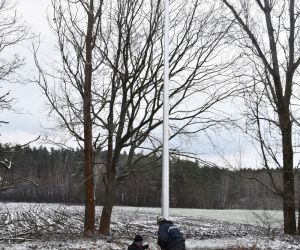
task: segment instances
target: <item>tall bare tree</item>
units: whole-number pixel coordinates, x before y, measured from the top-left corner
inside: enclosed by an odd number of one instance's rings
[[[247,84],[248,90],[244,95],[248,108],[247,116],[249,123],[246,131],[251,134],[258,142],[264,166],[268,171],[270,179],[273,184],[272,188],[273,192],[281,196],[283,201],[284,229],[285,233],[296,234],[295,204],[294,173],[293,123],[296,116],[296,109],[298,85],[296,84],[300,61],[299,30],[299,3],[293,0],[287,1],[260,0],[236,1],[222,0],[223,4],[232,13],[230,21],[234,20],[235,24],[229,34],[239,48],[238,52],[241,57],[239,69],[236,74],[240,81]],[[282,186],[275,185],[270,168],[277,167],[282,168]]]
[[[137,170],[134,165],[139,159],[132,157],[138,148],[151,149],[150,152],[156,151],[162,146],[157,131],[162,124],[163,58],[163,13],[161,1],[145,1],[141,0],[127,1],[123,0],[114,2],[105,13],[109,24],[101,29],[103,43],[99,50],[104,59],[105,63],[101,72],[105,72],[102,78],[109,84],[99,84],[95,86],[95,96],[99,103],[94,106],[95,123],[100,130],[99,137],[100,147],[108,149],[106,164],[105,185],[106,189],[104,204],[100,221],[99,234],[109,235],[109,230],[112,210],[114,203],[116,187],[121,179]],[[183,134],[187,135],[196,131],[204,130],[216,123],[216,118],[211,115],[214,106],[229,96],[236,90],[230,86],[225,87],[216,77],[223,69],[225,75],[226,67],[216,63],[218,53],[221,48],[221,41],[228,27],[223,25],[214,17],[216,10],[213,5],[206,6],[206,12],[202,8],[201,19],[199,15],[203,1],[174,1],[171,7],[174,11],[171,16],[171,34],[170,77],[171,81],[170,102],[171,139]],[[119,164],[121,150],[129,150],[128,158],[124,168],[120,169]]]
[[[39,63],[37,57],[37,48],[34,48],[35,54],[36,64],[39,70],[42,80],[38,82],[42,88],[48,100],[53,111],[55,111],[59,118],[62,126],[66,128],[84,150],[84,168],[85,200],[85,215],[84,230],[86,234],[95,231],[95,202],[93,168],[93,148],[91,106],[92,104],[92,86],[95,68],[99,67],[99,62],[94,59],[94,50],[99,40],[98,35],[101,19],[103,1],[97,1],[96,3],[92,0],[87,2],[82,0],[77,2],[69,1],[53,0],[52,5],[53,9],[52,28],[57,36],[61,59],[61,64],[56,67],[57,73],[54,78],[62,84],[60,89],[64,94],[65,99],[60,101],[59,95],[51,91],[48,84],[45,73]],[[80,126],[80,130],[75,129]]]
[[[20,55],[16,54],[12,54],[12,56],[9,56],[9,51],[15,46],[19,44],[27,38],[28,30],[26,26],[19,16],[16,13],[16,3],[12,1],[4,0],[0,0],[0,83],[1,81],[0,90],[0,111],[12,108],[12,99],[9,95],[9,91],[1,90],[4,88],[4,84],[8,82],[13,81],[16,71],[22,66],[24,61]],[[0,125],[3,123],[7,123],[7,121],[0,120]]]
[[[94,153],[107,148],[106,169],[104,176],[105,194],[99,232],[104,235],[109,234],[112,209],[114,204],[116,188],[120,180],[137,170],[135,164],[138,160],[134,153],[142,148],[151,152],[156,151],[161,148],[160,134],[159,129],[162,124],[163,58],[163,13],[161,0],[135,0],[131,1],[107,1],[103,6],[101,18],[95,19],[92,61],[91,107],[92,111],[92,141]],[[170,76],[171,80],[170,99],[171,140],[179,135],[186,135],[209,128],[221,120],[218,116],[216,106],[235,91],[234,85],[224,85],[224,78],[220,76],[222,71],[226,76],[227,65],[220,63],[219,53],[222,48],[222,39],[229,26],[215,18],[215,12],[220,11],[213,5],[202,5],[202,1],[172,1],[171,28]],[[84,91],[83,87],[85,80],[84,67],[88,61],[82,56],[88,52],[84,49],[87,39],[86,33],[87,7],[82,1],[73,2],[69,1],[64,9],[61,4],[54,6],[55,12],[60,14],[54,18],[55,24],[53,28],[57,35],[61,54],[61,62],[54,73],[48,74],[36,61],[41,74],[37,81],[44,92],[52,109],[58,117],[61,127],[67,128],[69,132],[81,145],[84,141],[83,133],[84,127]],[[120,168],[120,157],[122,150],[128,150],[128,158],[124,168]],[[50,84],[50,80],[56,82],[53,88]]]
[[[28,28],[22,20],[17,14],[16,9],[16,1],[0,0],[0,112],[13,109],[13,99],[10,95],[9,91],[5,90],[5,85],[16,81],[17,72],[24,63],[23,57],[15,53],[10,53],[13,49],[28,37]],[[8,156],[0,155],[0,166],[1,170],[0,179],[0,191],[6,190],[14,187],[15,180],[9,179],[12,165],[12,155],[13,147],[9,147],[8,150],[11,154]],[[0,119],[0,126],[9,122],[1,119]]]
[[[84,115],[84,121],[83,119],[84,127],[84,166],[85,188],[85,232],[94,231],[95,227],[95,209],[93,173],[93,159],[92,136],[91,104],[92,98],[91,88],[93,68],[92,64],[93,48],[93,36],[94,36],[93,32],[95,23],[94,12],[94,1],[90,0],[86,7],[88,10],[88,21],[86,34],[85,47],[85,52],[84,79],[83,111]]]

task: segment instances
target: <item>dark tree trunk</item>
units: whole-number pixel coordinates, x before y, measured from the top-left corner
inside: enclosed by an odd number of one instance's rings
[[[293,159],[292,136],[292,132],[291,123],[289,115],[289,110],[285,110],[280,118],[280,122],[282,134],[282,139],[283,161],[283,204],[284,226],[284,232],[288,234],[296,234],[296,228],[295,205],[295,199],[294,182]]]
[[[300,195],[299,193],[298,207],[298,235],[300,235]]]
[[[115,170],[111,169],[109,174],[107,175],[109,176],[106,188],[104,204],[103,203],[103,208],[100,221],[99,234],[107,236],[110,232],[111,217],[112,211],[114,205],[115,199],[116,184],[115,175],[116,175]]]
[[[109,132],[108,137],[108,147],[106,165],[106,172],[104,180],[105,186],[105,194],[103,208],[102,213],[100,219],[99,234],[107,236],[110,232],[110,226],[112,209],[114,204],[115,188],[115,180],[116,172],[115,165],[113,162],[114,153],[113,140],[113,125],[114,111],[113,107],[114,107],[115,94],[113,94],[110,103],[110,111],[108,117]],[[115,93],[115,87],[116,86],[112,85],[112,93]]]
[[[93,13],[94,9],[93,4],[93,0],[90,1],[89,11],[87,32],[86,41],[86,59],[85,70],[84,93],[84,165],[85,187],[85,211],[84,232],[87,233],[93,232],[95,229],[95,204],[94,195],[93,172],[93,168],[92,145],[92,131],[91,108],[91,94],[92,72],[92,42],[93,24],[94,20]]]

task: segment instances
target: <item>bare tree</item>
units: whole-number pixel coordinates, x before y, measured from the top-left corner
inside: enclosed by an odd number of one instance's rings
[[[163,59],[163,36],[162,29],[163,13],[161,7],[161,1],[119,1],[112,5],[105,13],[109,24],[100,31],[104,42],[99,49],[105,61],[102,72],[107,72],[103,77],[109,84],[96,84],[95,96],[100,104],[93,106],[95,122],[100,130],[99,137],[100,147],[108,149],[106,164],[106,172],[104,180],[106,189],[103,208],[100,223],[99,233],[105,235],[109,234],[111,214],[114,203],[116,188],[120,180],[136,171],[135,162],[140,159],[133,156],[137,149],[151,149],[150,152],[157,152],[161,145],[157,130],[162,124]],[[216,59],[221,46],[221,40],[228,27],[221,24],[214,16],[216,10],[213,5],[207,7],[206,11],[201,11],[202,18],[198,17],[201,7],[202,1],[187,1],[179,2],[173,1],[172,6],[171,35],[170,76],[171,82],[170,101],[171,140],[179,135],[185,135],[206,129],[216,124],[216,118],[211,115],[214,105],[220,102],[232,94],[236,90],[231,86],[225,87],[217,79],[212,83],[212,79],[222,70],[226,71],[226,66],[216,63]],[[124,168],[120,168],[119,161],[121,151],[128,149],[128,158]],[[189,101],[191,106],[186,106]],[[192,104],[197,100],[197,104]]]
[[[298,69],[300,62],[299,31],[299,4],[293,0],[289,1],[256,0],[250,1],[235,1],[221,0],[231,13],[230,21],[234,20],[235,24],[229,34],[238,46],[241,58],[239,68],[236,72],[235,76],[248,87],[243,96],[249,109],[246,113],[247,123],[246,132],[252,135],[258,143],[264,167],[268,170],[273,192],[281,196],[283,201],[284,229],[285,233],[296,234],[295,204],[294,173],[293,124],[296,108],[298,86],[295,82],[298,78]],[[271,171],[271,167],[279,167],[282,171],[282,188],[275,183]]]
[[[136,163],[140,159],[133,154],[138,150],[144,149],[151,153],[161,148],[160,134],[158,130],[162,124],[163,58],[163,12],[160,1],[131,0],[109,1],[103,5],[102,16],[95,20],[92,60],[92,95],[91,100],[92,118],[92,138],[94,153],[107,149],[106,170],[104,175],[105,193],[103,208],[100,223],[99,234],[109,235],[111,215],[117,186],[119,181],[137,170]],[[229,65],[218,62],[223,58],[218,57],[223,44],[221,42],[229,27],[214,17],[217,10],[214,5],[202,5],[201,1],[186,1],[172,1],[171,33],[170,77],[171,81],[170,102],[171,140],[179,135],[187,135],[207,129],[222,121],[214,107],[236,91],[233,84],[224,86],[224,78],[220,76],[222,71],[225,76]],[[69,1],[64,9],[61,4],[54,5],[55,13],[59,13],[53,27],[58,39],[62,62],[53,74],[48,73],[37,63],[41,75],[37,81],[45,94],[62,127],[67,128],[69,132],[81,145],[85,139],[82,135],[84,126],[83,108],[85,75],[84,68],[87,62],[83,56],[87,52],[84,48],[87,38],[86,33],[87,7],[80,1],[74,3]],[[128,150],[128,157],[124,167],[120,168],[120,157],[122,150]],[[51,88],[50,80],[55,82],[55,87]]]
[[[5,84],[15,81],[17,72],[23,64],[23,59],[19,55],[15,54],[9,55],[9,54],[13,48],[18,45],[27,38],[28,31],[26,26],[16,12],[16,3],[12,1],[4,0],[0,0],[0,83],[0,112],[13,109],[12,103],[14,99],[9,96],[9,91],[3,90]],[[6,156],[0,156],[0,192],[14,187],[15,179],[11,179],[10,173],[12,165],[12,159],[10,154]],[[0,120],[0,127],[2,123],[3,124],[8,123],[8,121]],[[7,149],[12,152],[15,147],[11,147]]]
[[[20,43],[27,38],[27,27],[18,16],[15,9],[15,3],[12,1],[4,0],[0,0],[0,79],[1,83],[0,88],[0,111],[12,108],[12,99],[9,95],[9,91],[2,90],[4,87],[4,83],[7,82],[13,81],[16,72],[23,64],[23,59],[19,55],[15,54],[11,56],[8,55],[8,51],[12,48]],[[6,121],[0,120],[0,124],[8,122]]]
[[[60,51],[61,61],[61,65],[57,66],[55,79],[62,82],[60,91],[64,92],[65,98],[62,102],[58,96],[60,95],[51,92],[46,78],[47,76],[39,64],[37,57],[37,48],[34,46],[36,64],[40,72],[41,79],[37,80],[44,92],[49,102],[52,109],[58,116],[62,126],[66,128],[84,150],[84,166],[85,200],[85,217],[84,230],[86,234],[95,230],[95,210],[93,170],[92,120],[91,115],[92,91],[91,86],[92,86],[94,70],[99,66],[99,62],[94,60],[94,49],[99,39],[97,38],[101,20],[101,14],[103,1],[99,1],[95,4],[93,0],[87,1],[68,1],[52,0],[53,14],[51,26],[58,39],[58,46]],[[75,127],[81,127],[78,132]],[[73,87],[75,92],[71,91]]]
[[[84,89],[83,104],[84,122],[84,161],[85,185],[85,190],[86,194],[85,201],[85,232],[94,231],[95,227],[95,209],[93,173],[93,159],[92,136],[91,104],[92,98],[91,90],[93,69],[92,63],[93,49],[94,44],[93,43],[94,36],[93,32],[95,23],[94,10],[94,1],[90,0],[88,5],[85,6],[88,8],[88,21],[86,34],[85,49],[86,49],[84,71]],[[101,12],[101,8],[99,8],[99,12],[95,14],[99,16]]]

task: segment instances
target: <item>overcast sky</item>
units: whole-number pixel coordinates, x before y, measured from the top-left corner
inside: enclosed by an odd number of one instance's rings
[[[24,143],[42,133],[42,126],[47,126],[47,122],[45,118],[45,101],[40,91],[36,85],[31,83],[26,85],[16,84],[7,84],[3,85],[3,90],[10,90],[11,97],[15,98],[14,107],[22,114],[17,114],[10,111],[7,111],[1,114],[3,120],[8,121],[9,125],[4,125],[0,127],[1,138],[0,138],[1,142],[13,142]],[[50,0],[19,0],[17,7],[18,14],[21,15],[32,31],[36,34],[40,34],[43,41],[43,49],[53,47],[53,38],[47,22],[47,16],[46,12],[50,2]],[[26,59],[26,64],[22,69],[22,75],[25,79],[33,77],[35,71],[32,54],[30,50],[30,42],[26,42],[21,46],[14,48],[13,52],[19,54]]]

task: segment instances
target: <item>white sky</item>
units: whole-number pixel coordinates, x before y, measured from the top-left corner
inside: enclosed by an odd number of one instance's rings
[[[43,130],[42,126],[47,126],[47,122],[45,118],[45,101],[37,85],[32,83],[24,85],[16,84],[4,84],[4,90],[10,90],[11,97],[15,98],[14,106],[21,114],[14,113],[10,111],[3,112],[1,115],[1,119],[9,122],[9,124],[0,127],[0,142],[12,142],[25,143],[37,137]],[[49,49],[52,45],[51,40],[51,32],[48,25],[46,12],[51,0],[19,0],[17,7],[18,14],[22,16],[25,21],[30,27],[31,31],[36,34],[40,34],[43,41],[43,46],[41,47],[45,50],[49,45]],[[29,41],[9,52],[17,53],[26,58],[26,64],[22,71],[22,76],[25,78],[32,78],[36,71],[34,66],[32,54],[30,50],[30,41]]]

